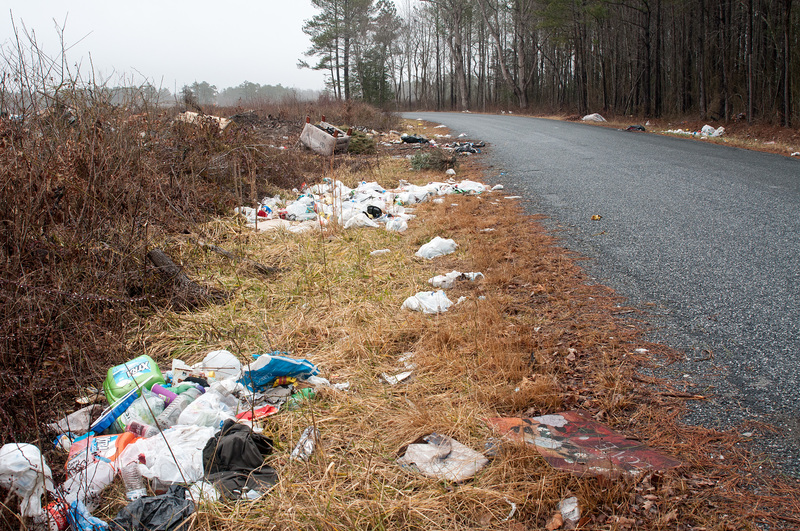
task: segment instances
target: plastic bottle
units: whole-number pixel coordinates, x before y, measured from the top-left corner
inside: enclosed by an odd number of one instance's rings
[[[140,437],[147,438],[157,435],[159,431],[157,427],[146,424],[137,421],[133,421],[127,425],[125,431],[132,433]]]
[[[286,403],[286,410],[295,410],[301,407],[305,403],[315,398],[316,394],[315,390],[312,388],[304,388],[293,394],[291,396]]]
[[[158,417],[156,420],[157,424],[163,429],[170,427],[177,423],[181,413],[189,404],[202,394],[200,389],[195,387],[186,391],[178,396]]]
[[[126,497],[129,501],[133,501],[147,495],[142,476],[137,463],[132,461],[124,466],[121,470],[122,477],[126,490]]]
[[[155,384],[151,389],[152,392],[157,394],[163,397],[166,403],[166,404],[170,404],[178,395],[160,384]]]

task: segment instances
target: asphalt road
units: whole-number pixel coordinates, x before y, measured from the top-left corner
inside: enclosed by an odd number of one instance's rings
[[[714,396],[707,402],[693,402],[686,422],[754,433],[753,443],[789,474],[800,478],[800,241],[800,160],[685,139],[607,129],[582,124],[504,115],[495,116],[458,113],[408,113],[403,116],[446,124],[454,134],[466,133],[469,139],[489,142],[487,182],[504,184],[507,192],[523,196],[528,213],[546,214],[549,226],[565,245],[588,258],[585,268],[595,281],[612,287],[630,303],[646,310],[655,329],[650,339],[685,352],[686,361],[659,370],[693,387],[694,392]],[[773,425],[777,433],[756,429],[750,420]],[[595,214],[603,217],[598,222],[590,219]]]

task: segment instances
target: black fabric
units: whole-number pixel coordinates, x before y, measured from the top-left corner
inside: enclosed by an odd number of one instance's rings
[[[207,480],[215,484],[220,490],[223,496],[234,499],[239,498],[245,489],[265,491],[277,483],[277,473],[273,468],[263,464],[265,457],[271,454],[273,449],[272,441],[266,437],[252,432],[250,428],[227,419],[218,435],[208,441],[203,451],[204,474]]]
[[[179,485],[172,485],[166,493],[158,496],[142,497],[132,502],[122,509],[115,518],[109,522],[109,530],[116,531],[188,531],[191,521],[189,517],[195,512],[195,504],[186,498],[186,488]]]

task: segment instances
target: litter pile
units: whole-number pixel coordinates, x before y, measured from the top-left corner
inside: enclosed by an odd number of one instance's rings
[[[220,500],[257,499],[278,482],[277,472],[263,462],[273,451],[272,440],[262,435],[262,420],[283,410],[297,409],[315,397],[317,387],[347,390],[348,383],[332,385],[312,362],[280,352],[258,355],[253,362],[243,367],[237,356],[226,350],[211,351],[200,363],[190,366],[175,358],[171,370],[162,372],[154,360],[145,354],[108,370],[100,399],[107,401],[109,407],[90,405],[49,426],[59,433],[54,444],[68,453],[65,483],[56,486],[38,446],[14,442],[0,447],[0,485],[20,498],[20,517],[32,519],[34,528],[63,530],[67,528],[93,530],[185,529],[198,504]],[[130,503],[108,524],[90,514],[100,507],[104,490],[120,476]],[[292,455],[295,459],[306,459],[313,453],[316,437],[303,436]],[[46,491],[53,502],[43,508],[41,499]],[[148,495],[147,481],[155,495]]]
[[[707,138],[711,137],[714,138],[723,136],[725,132],[725,128],[721,126],[715,129],[715,128],[709,125],[704,125],[699,131],[684,131],[683,129],[667,130],[661,132],[663,133],[687,136],[691,136],[699,138]]]
[[[325,178],[323,183],[304,188],[293,201],[284,201],[279,196],[263,198],[258,209],[244,206],[236,208],[236,212],[244,216],[249,223],[261,230],[284,228],[294,233],[326,226],[333,220],[339,225],[347,229],[361,227],[383,227],[387,230],[401,232],[407,229],[409,220],[414,219],[410,206],[438,197],[453,194],[479,195],[488,189],[483,184],[468,180],[456,181],[452,178],[445,182],[432,182],[420,187],[401,180],[401,187],[387,191],[376,182],[362,182],[355,188],[349,188],[341,182]]]

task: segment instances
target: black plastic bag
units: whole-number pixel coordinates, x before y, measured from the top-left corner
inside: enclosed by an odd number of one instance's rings
[[[190,524],[190,517],[195,511],[195,506],[193,502],[186,499],[186,487],[179,485],[172,485],[166,493],[158,496],[144,497],[137,499],[129,504],[119,512],[115,519],[109,522],[109,530],[116,531],[188,531]]]

